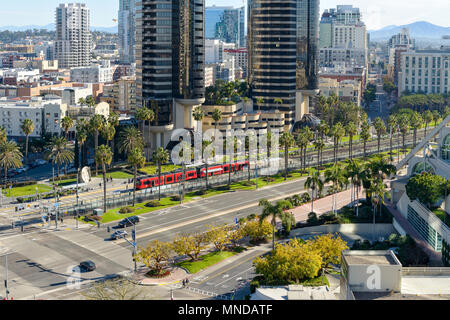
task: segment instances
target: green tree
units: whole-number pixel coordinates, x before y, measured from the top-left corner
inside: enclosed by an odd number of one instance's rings
[[[350,161],[345,170],[345,172],[347,176],[350,180],[352,184],[352,190],[353,188],[352,197],[352,202],[356,199],[358,203],[353,204],[355,208],[356,206],[356,216],[358,216],[359,210],[359,194],[362,184],[362,182],[365,177],[365,166],[363,165],[359,162],[354,159]]]
[[[366,149],[367,143],[371,136],[370,131],[370,127],[367,121],[364,121],[361,126],[361,131],[360,136],[363,141],[363,149],[364,159],[366,159]]]
[[[342,189],[342,188],[345,184],[347,181],[344,170],[338,165],[333,165],[332,167],[327,169],[325,172],[325,183],[332,182],[333,186],[333,190],[335,191],[333,194],[333,212],[336,216],[337,213],[336,206],[336,192],[337,192]]]
[[[300,149],[300,153],[302,157],[302,161],[303,163],[302,168],[302,172],[305,172],[306,168],[306,151],[308,146],[314,135],[312,131],[307,127],[305,127],[299,131],[296,142]]]
[[[346,133],[349,137],[349,157],[350,161],[352,159],[353,151],[353,136],[356,135],[358,130],[355,124],[351,121],[345,126],[345,129]]]
[[[305,182],[305,188],[311,189],[311,212],[314,212],[314,197],[316,196],[317,197],[319,193],[323,188],[324,184],[321,178],[320,171],[311,169],[310,174],[310,175]],[[316,195],[315,196],[313,191],[317,191]]]
[[[318,154],[317,155],[317,170],[319,170],[321,165],[321,160],[323,149],[325,146],[325,144],[322,139],[319,139],[314,142],[314,147]]]
[[[132,150],[137,149],[141,149],[141,151],[144,147],[144,143],[142,135],[139,129],[133,126],[128,126],[120,132],[119,137],[119,151],[123,153],[130,153]]]
[[[374,122],[374,126],[377,136],[377,148],[379,154],[380,152],[380,148],[381,136],[386,133],[386,127],[384,121],[379,117],[377,117]]]
[[[289,167],[288,169],[289,153],[289,148],[294,145],[295,141],[294,138],[290,132],[283,132],[280,138],[280,145],[284,147],[285,168],[285,179],[283,180],[287,180],[288,173]]]
[[[132,166],[133,168],[134,177],[133,184],[133,206],[135,206],[135,202],[136,196],[135,198],[137,179],[137,172],[138,168],[142,168],[145,164],[145,158],[143,155],[142,149],[136,148],[129,153],[128,154],[128,164]]]
[[[153,159],[156,163],[158,167],[158,198],[160,201],[161,197],[161,166],[169,161],[169,152],[160,146],[158,149],[154,151],[153,155]]]
[[[7,141],[7,134],[6,129],[0,126],[0,143],[3,143]]]
[[[106,166],[111,164],[112,160],[113,154],[110,148],[106,145],[100,145],[96,150],[95,154],[95,158],[96,162],[101,164],[102,168],[104,196],[103,207],[103,211],[106,212],[107,210],[106,181]]]
[[[421,127],[423,123],[423,119],[421,115],[417,112],[414,112],[411,116],[410,120],[410,124],[413,130],[413,135],[414,147],[416,146],[417,132],[417,130]]]
[[[214,109],[212,116],[212,118],[214,121],[215,130],[217,130],[217,126],[219,122],[220,121],[221,121],[223,117],[222,113],[219,109],[215,108],[217,109]]]
[[[259,203],[259,207],[263,207],[262,213],[259,217],[260,223],[261,223],[266,219],[270,217],[271,218],[272,232],[272,246],[275,250],[275,235],[276,219],[278,218],[281,220],[284,214],[286,214],[285,209],[291,209],[292,205],[289,201],[283,200],[276,202],[274,205],[267,200],[262,198]]]
[[[149,134],[148,139],[148,143],[149,143],[148,147],[150,150],[150,134],[151,134],[150,130],[150,126],[151,122],[155,119],[155,114],[153,110],[149,108],[145,107],[137,110],[136,114],[136,118],[141,121],[142,129],[142,137],[146,136],[145,135],[144,133],[145,127],[145,123],[147,120],[148,124],[148,132]],[[147,160],[150,160],[148,156]]]
[[[433,114],[430,110],[426,110],[423,115],[423,120],[425,124],[425,138],[427,134],[427,130],[430,122],[432,122],[434,117],[433,118]]]
[[[68,116],[65,116],[61,121],[61,125],[64,130],[65,134],[65,138],[69,141],[68,132],[74,125],[74,123],[73,119]]]
[[[258,113],[262,112],[261,111],[261,106],[264,102],[265,101],[261,98],[256,98],[256,103],[258,107]]]
[[[22,165],[22,160],[23,156],[19,149],[18,145],[13,141],[5,141],[0,143],[0,167],[2,167],[4,171],[4,182],[6,186],[7,180],[7,173],[8,169],[13,168],[20,168]]]
[[[90,120],[89,124],[91,132],[94,134],[94,145],[96,151],[98,147],[98,143],[99,133],[105,124],[105,120],[103,116],[99,114],[95,114]],[[96,175],[98,175],[98,164],[96,160],[95,165],[96,171]]]
[[[334,146],[334,163],[337,163],[337,159],[339,143],[345,133],[345,129],[344,128],[340,122],[337,122],[330,130],[330,134],[333,138]]]
[[[331,264],[339,265],[341,263],[341,259],[342,251],[349,249],[346,242],[337,234],[325,234],[327,235],[315,236],[313,240],[308,240],[306,243],[310,250],[318,252],[322,259],[322,263],[321,267],[325,269]]]
[[[387,123],[390,129],[390,160],[392,163],[393,159],[393,136],[395,131],[397,127],[397,117],[394,115],[390,115],[388,118]]]
[[[406,185],[406,192],[411,201],[418,200],[429,208],[431,209],[436,202],[441,199],[445,196],[445,187],[447,182],[444,177],[426,172],[422,174],[416,175],[409,179],[408,183]]]
[[[25,134],[26,138],[25,154],[25,158],[28,159],[28,156],[29,136],[34,130],[34,124],[32,120],[30,119],[26,119],[22,122],[21,127],[21,129],[24,134]]]
[[[47,149],[44,156],[47,160],[52,162],[52,165],[57,167],[57,176],[59,179],[59,167],[62,165],[66,165],[70,163],[74,160],[74,153],[69,146],[67,140],[63,137],[53,137],[49,144],[48,143]]]

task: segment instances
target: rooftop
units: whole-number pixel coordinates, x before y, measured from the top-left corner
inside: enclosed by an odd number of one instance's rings
[[[371,250],[366,251],[356,250],[352,250],[350,251],[344,251],[343,254],[344,258],[348,265],[399,265],[401,266],[401,264],[395,256],[392,251],[376,250],[377,251]]]

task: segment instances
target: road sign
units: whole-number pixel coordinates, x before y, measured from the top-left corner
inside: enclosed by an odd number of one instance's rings
[[[137,243],[136,242],[132,242],[132,245],[135,247]]]
[[[55,207],[59,207],[60,203],[54,203],[54,207],[57,208]]]

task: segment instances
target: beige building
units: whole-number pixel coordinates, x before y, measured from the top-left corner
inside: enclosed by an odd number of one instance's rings
[[[112,84],[106,85],[103,88],[103,95],[100,99],[100,101],[109,103],[112,110],[121,114],[127,114],[134,113],[136,109],[136,77],[123,77],[117,81]]]
[[[357,80],[346,80],[338,81],[337,79],[327,78],[320,78],[319,83],[320,94],[325,97],[328,97],[334,93],[337,96],[343,101],[348,102],[353,102],[359,106],[360,106],[361,102],[361,82]]]
[[[251,101],[248,102],[241,102],[237,104],[224,106],[225,105],[203,105],[202,108],[205,112],[205,116],[202,123],[202,130],[204,131],[215,128],[215,122],[212,117],[214,110],[217,109],[221,111],[223,116],[222,120],[217,124],[217,129],[224,133],[228,130],[240,130],[238,129],[246,130],[250,129],[259,130],[275,129],[284,130],[285,124],[285,114],[277,110],[270,112],[253,112],[253,106]]]

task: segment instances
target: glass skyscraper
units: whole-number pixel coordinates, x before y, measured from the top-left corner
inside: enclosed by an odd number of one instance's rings
[[[228,43],[235,43],[239,47],[245,47],[245,7],[240,8],[226,7],[219,7],[214,6],[205,8],[205,35],[207,39],[218,39]]]
[[[248,7],[249,82],[251,89],[252,98],[255,103],[258,98],[264,100],[259,109],[263,111],[278,110],[285,113],[286,125],[290,129],[295,122],[300,120],[303,115],[308,112],[309,98],[317,93],[318,86],[317,71],[318,45],[319,0],[249,0]]]
[[[124,64],[129,64],[135,62],[135,55],[136,33],[136,0],[120,0],[119,6],[118,21],[119,45],[120,62]]]
[[[204,76],[205,47],[204,40],[204,0],[143,0],[138,3],[136,17],[136,100],[137,108],[145,106],[150,107],[155,113],[155,120],[147,130],[151,130],[145,137],[151,149],[167,146],[170,140],[171,133],[175,129],[181,128],[192,129],[192,107],[203,104],[205,95]]]

